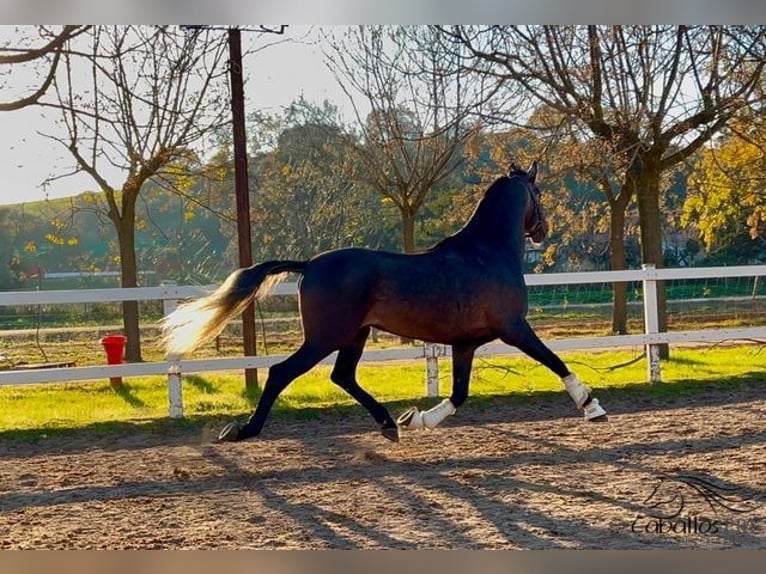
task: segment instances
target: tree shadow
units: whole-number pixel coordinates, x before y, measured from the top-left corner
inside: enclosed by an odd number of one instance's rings
[[[123,399],[129,405],[134,408],[142,408],[146,406],[146,403],[135,395],[132,391],[129,385],[123,382],[122,384],[112,387],[115,393]]]
[[[689,357],[680,357],[676,354],[671,354],[670,358],[664,360],[670,363],[680,365],[686,365],[691,366],[704,365],[706,361]]]
[[[256,386],[258,387],[247,387],[246,385],[242,392],[241,390],[240,396],[245,399],[250,406],[254,408],[257,404],[263,392],[261,385]],[[280,402],[278,400],[275,406],[275,410],[278,406]]]
[[[214,394],[220,392],[215,385],[209,382],[206,378],[199,375],[193,374],[188,374],[183,376],[183,382],[189,384],[206,393],[210,394]]]

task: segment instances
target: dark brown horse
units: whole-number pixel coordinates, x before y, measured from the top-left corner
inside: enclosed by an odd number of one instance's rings
[[[300,273],[299,302],[305,340],[298,350],[282,362],[272,366],[257,407],[246,424],[230,423],[220,432],[219,440],[234,441],[259,435],[273,403],[289,383],[336,350],[338,355],[330,378],[366,408],[380,426],[383,436],[396,442],[399,438],[399,429],[433,428],[466,401],[474,351],[481,345],[497,339],[513,345],[557,374],[586,420],[605,420],[607,416],[589,390],[536,335],[525,318],[528,305],[522,266],[526,236],[539,243],[547,234],[547,224],[540,202],[540,192],[535,183],[537,166],[535,162],[527,173],[516,168],[490,185],[464,228],[423,253],[403,254],[360,249],[341,249],[323,253],[307,261],[270,261],[235,271],[212,295],[182,305],[163,322],[167,354],[177,358],[215,337],[252,299],[264,296],[272,284],[287,272]],[[405,337],[452,346],[453,383],[451,396],[427,412],[410,409],[394,421],[386,408],[359,386],[356,370],[371,326]]]

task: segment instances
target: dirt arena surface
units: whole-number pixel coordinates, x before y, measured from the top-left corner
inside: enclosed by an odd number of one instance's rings
[[[521,549],[766,548],[766,386],[752,383],[735,389],[710,386],[690,396],[670,400],[617,391],[598,393],[612,420],[606,424],[581,423],[565,393],[542,399],[509,400],[500,396],[481,408],[468,404],[435,431],[407,433],[397,445],[384,440],[363,410],[322,412],[315,420],[269,419],[262,438],[239,443],[214,443],[220,420],[195,430],[172,424],[165,433],[138,427],[108,434],[94,430],[32,441],[0,437],[0,549],[146,549],[171,548],[286,549]]]

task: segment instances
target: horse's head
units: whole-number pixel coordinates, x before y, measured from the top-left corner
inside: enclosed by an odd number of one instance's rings
[[[509,177],[514,178],[519,178],[524,184],[528,192],[528,196],[524,218],[524,225],[525,235],[529,237],[534,243],[539,243],[544,239],[548,232],[548,226],[546,218],[540,202],[541,196],[541,192],[535,183],[537,171],[537,163],[535,160],[528,171],[524,171],[511,164]]]

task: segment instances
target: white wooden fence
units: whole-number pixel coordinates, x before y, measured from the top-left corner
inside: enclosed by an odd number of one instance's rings
[[[700,268],[656,269],[648,264],[639,270],[539,274],[525,275],[527,286],[589,284],[624,282],[642,282],[645,333],[633,335],[586,337],[546,341],[553,351],[644,346],[647,358],[647,381],[659,381],[661,376],[658,344],[669,343],[715,342],[726,340],[766,340],[766,326],[742,328],[724,328],[660,332],[658,328],[657,301],[657,282],[669,280],[766,276],[766,265]],[[95,380],[116,377],[163,375],[168,376],[169,412],[170,417],[183,417],[182,374],[228,370],[267,368],[285,359],[287,355],[268,355],[225,358],[171,361],[63,368],[0,371],[0,386]],[[179,300],[207,293],[207,288],[166,284],[158,287],[123,289],[118,288],[48,291],[0,292],[0,306],[60,304],[163,300],[165,314],[172,312]],[[422,347],[365,351],[360,360],[367,362],[426,359],[426,392],[429,397],[438,395],[438,360],[451,355],[451,347],[426,343]],[[505,355],[520,352],[513,347],[495,341],[477,349],[477,356]],[[292,295],[298,293],[295,282],[278,285],[273,294]],[[335,358],[335,353],[322,362],[331,364]]]

